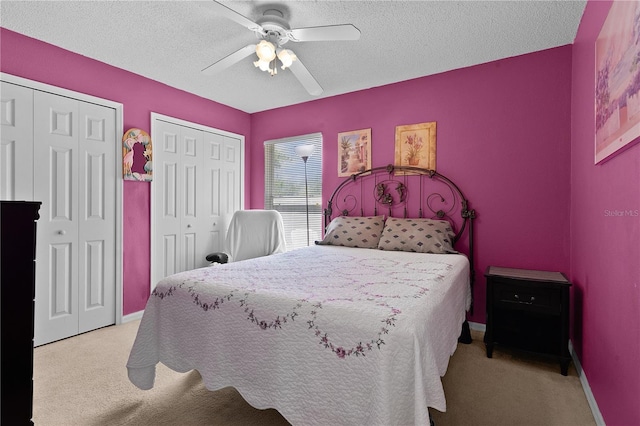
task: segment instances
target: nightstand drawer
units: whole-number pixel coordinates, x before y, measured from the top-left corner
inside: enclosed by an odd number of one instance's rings
[[[560,314],[562,307],[561,292],[557,289],[544,286],[520,285],[508,280],[494,279],[493,301],[495,308],[510,308],[535,312],[541,312],[551,314]]]

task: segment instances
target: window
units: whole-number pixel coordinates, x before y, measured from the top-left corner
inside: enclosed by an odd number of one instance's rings
[[[306,169],[308,193],[308,217],[309,223],[308,232],[309,242],[312,246],[314,241],[321,238],[323,222],[322,207],[322,133],[316,133],[302,136],[273,140],[264,142],[265,148],[265,209],[271,209],[279,211],[283,218],[287,246],[288,250],[307,246],[307,207],[305,185],[305,161],[295,153],[296,146],[312,144],[316,148],[306,162]]]

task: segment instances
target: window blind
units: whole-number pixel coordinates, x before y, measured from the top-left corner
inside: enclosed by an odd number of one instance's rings
[[[306,163],[306,169],[308,193],[308,202],[309,224],[308,232],[310,245],[321,238],[323,222],[322,211],[322,133],[317,133],[273,140],[264,141],[265,155],[265,209],[271,209],[279,211],[283,218],[287,246],[287,250],[307,246],[307,201],[305,187],[305,163],[301,157],[296,154],[295,147],[302,145],[314,145],[314,150]]]

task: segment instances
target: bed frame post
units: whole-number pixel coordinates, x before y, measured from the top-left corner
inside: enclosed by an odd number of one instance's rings
[[[471,209],[468,209],[468,202],[465,198],[463,201],[463,206],[461,214],[463,218],[469,222],[468,236],[469,246],[470,277],[471,303],[469,313],[473,315],[474,305],[474,289],[475,277],[474,256],[473,223],[476,216],[475,210]],[[461,334],[458,340],[460,343],[469,344],[472,342],[468,320],[465,320],[462,326]]]
[[[468,202],[465,198],[463,201],[463,206],[461,214],[464,219],[468,220],[469,226],[468,234],[469,248],[470,274],[470,283],[472,294],[472,300],[470,309],[470,313],[473,314],[474,302],[473,304],[474,299],[473,295],[475,279],[474,256],[474,243],[473,226],[473,222],[476,217],[476,212],[472,209],[468,209]]]

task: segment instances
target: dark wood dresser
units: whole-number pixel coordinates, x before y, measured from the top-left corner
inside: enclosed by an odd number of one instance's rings
[[[0,331],[1,335],[0,358],[0,376],[1,380],[0,395],[0,424],[5,425],[32,425],[33,379],[33,358],[35,271],[36,224],[41,202],[9,201],[0,201]]]
[[[488,266],[485,275],[487,282],[486,305],[486,331],[484,340],[486,347],[487,357],[491,358],[495,344],[553,357],[560,361],[562,375],[567,375],[568,367],[571,360],[568,347],[569,335],[569,289],[571,284],[561,272],[539,271]]]

